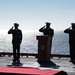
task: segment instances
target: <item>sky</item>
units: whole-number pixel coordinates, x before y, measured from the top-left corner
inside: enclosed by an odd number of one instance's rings
[[[8,30],[15,24],[13,23],[17,23],[21,26],[18,27],[22,30],[37,30],[37,31],[42,27],[44,26],[46,22],[50,22],[51,24],[51,28],[55,30],[64,30],[72,25],[71,24],[71,23],[75,23],[75,0],[0,0],[0,30]]]

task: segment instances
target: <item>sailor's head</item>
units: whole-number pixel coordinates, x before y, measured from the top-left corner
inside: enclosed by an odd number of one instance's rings
[[[46,27],[50,27],[51,23],[47,22],[46,23]]]
[[[17,28],[18,28],[19,24],[18,23],[14,23],[14,27]]]
[[[75,29],[75,23],[71,23],[72,28]]]

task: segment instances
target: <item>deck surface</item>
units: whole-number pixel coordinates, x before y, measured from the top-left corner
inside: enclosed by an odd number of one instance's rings
[[[12,64],[12,60],[13,58],[12,57],[4,56],[5,57],[0,57],[0,66],[16,66],[29,67],[34,67],[42,69],[47,69],[58,70],[62,70],[68,73],[68,75],[75,75],[75,64],[71,62],[70,63],[70,58],[65,58],[67,57],[63,58],[59,58],[57,57],[51,58],[51,61],[47,63],[41,63],[43,62],[39,63],[37,62],[37,58],[36,58],[32,56],[33,57],[28,57],[28,58],[24,56],[20,58],[20,60],[21,64],[12,65],[14,64]]]

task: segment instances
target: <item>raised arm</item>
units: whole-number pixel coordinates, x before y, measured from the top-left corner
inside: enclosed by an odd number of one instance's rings
[[[64,33],[69,33],[70,29],[71,28],[68,28],[64,30]]]
[[[11,34],[13,29],[13,26],[8,32],[8,34]]]
[[[41,32],[43,32],[45,27],[44,25],[43,27],[38,30]]]

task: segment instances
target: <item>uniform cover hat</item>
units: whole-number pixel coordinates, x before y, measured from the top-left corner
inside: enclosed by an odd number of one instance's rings
[[[14,26],[19,26],[19,24],[18,23],[14,23]]]

